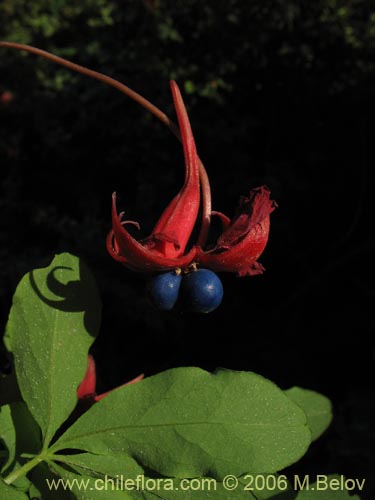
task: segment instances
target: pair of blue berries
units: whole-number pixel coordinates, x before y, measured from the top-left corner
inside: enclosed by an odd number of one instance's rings
[[[184,305],[193,312],[208,313],[216,309],[221,303],[223,296],[223,288],[222,283],[218,276],[213,272],[207,269],[196,269],[185,274],[174,271],[166,272],[153,277],[148,284],[148,292],[151,300],[158,309],[167,311],[172,309],[175,305],[181,293],[181,300]]]

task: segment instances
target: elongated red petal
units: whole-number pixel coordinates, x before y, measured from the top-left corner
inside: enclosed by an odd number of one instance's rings
[[[263,186],[251,191],[249,198],[243,198],[241,203],[239,212],[232,222],[228,226],[219,239],[216,246],[213,250],[200,254],[198,258],[199,263],[215,271],[220,271],[237,272],[239,276],[259,274],[263,272],[264,267],[256,261],[263,252],[268,240],[270,223],[270,214],[276,207],[276,203],[270,199],[270,191]]]
[[[195,143],[186,109],[180,92],[176,82],[172,81],[170,83],[174,103],[180,129],[184,153],[186,171],[184,184],[181,190],[172,200],[164,211],[157,223],[150,238],[154,237],[154,249],[159,251],[167,257],[173,258],[181,256],[184,252],[197,219],[200,201],[200,192],[199,161],[196,150]]]
[[[133,238],[123,225],[116,208],[116,193],[112,194],[112,231],[108,234],[107,241],[107,248],[111,256],[133,270],[140,272],[149,272],[169,270],[187,266],[194,260],[197,250],[194,246],[187,254],[180,257],[172,258],[166,257],[156,248],[150,248]]]

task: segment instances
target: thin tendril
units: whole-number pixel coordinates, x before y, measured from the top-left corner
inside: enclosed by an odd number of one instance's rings
[[[44,50],[28,45],[12,42],[0,41],[0,47],[7,47],[25,51],[42,57],[67,68],[90,77],[115,88],[139,104],[150,112],[170,129],[171,132],[181,141],[180,131],[177,125],[161,110],[139,94],[115,79],[96,71],[87,68],[50,53]],[[202,190],[202,221],[197,244],[202,247],[205,244],[208,234],[211,216],[211,194],[209,181],[207,173],[203,164],[198,156],[199,168],[199,172]]]

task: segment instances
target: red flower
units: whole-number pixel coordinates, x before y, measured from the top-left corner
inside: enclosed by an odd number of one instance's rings
[[[179,128],[161,111],[154,105],[125,85],[112,78],[31,46],[9,42],[0,42],[0,46],[30,52],[116,88],[148,110],[169,127],[174,134],[181,139],[185,158],[185,181],[181,190],[166,208],[148,238],[138,241],[125,229],[126,224],[139,225],[123,219],[124,212],[117,213],[116,192],[112,196],[112,229],[107,236],[107,250],[113,258],[133,270],[140,272],[152,272],[186,268],[202,265],[216,271],[236,272],[239,276],[259,274],[265,269],[257,261],[265,247],[269,236],[270,213],[278,206],[270,198],[270,191],[264,186],[251,190],[248,197],[241,198],[236,217],[231,220],[223,214],[211,211],[210,187],[207,173],[197,154],[194,139],[185,107],[176,83],[171,81],[171,89],[178,120]],[[224,229],[213,248],[205,248],[210,225],[211,214],[220,216]],[[190,238],[198,217],[200,201],[202,201],[202,222],[197,242],[188,248]]]
[[[165,271],[175,269],[185,269],[195,264],[200,264],[215,271],[226,271],[235,272],[240,276],[263,273],[264,267],[257,262],[267,243],[270,223],[269,216],[276,206],[275,202],[271,200],[269,190],[264,186],[251,190],[248,198],[243,197],[240,201],[237,215],[231,220],[223,214],[210,211],[210,191],[208,177],[198,157],[188,116],[177,84],[172,80],[171,89],[179,125],[185,160],[185,182],[181,190],[166,208],[149,237],[139,241],[132,237],[125,227],[127,223],[139,226],[136,222],[123,220],[124,212],[118,214],[116,204],[116,192],[112,197],[112,229],[107,236],[107,248],[111,256],[132,270],[143,272]],[[204,250],[211,215],[220,216],[224,230],[213,249]],[[202,226],[200,235],[196,245],[185,251],[197,219],[200,200],[200,191],[202,191],[204,201]]]

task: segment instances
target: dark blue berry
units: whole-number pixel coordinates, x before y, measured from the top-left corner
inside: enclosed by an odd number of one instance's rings
[[[179,292],[182,276],[173,271],[167,272],[154,276],[148,283],[148,292],[151,300],[158,309],[163,310],[171,310],[174,306],[177,300]]]
[[[208,313],[216,309],[221,303],[223,296],[223,287],[220,279],[215,273],[207,269],[199,269],[186,274],[183,278],[181,288],[183,295],[184,302],[188,308],[195,312]]]

